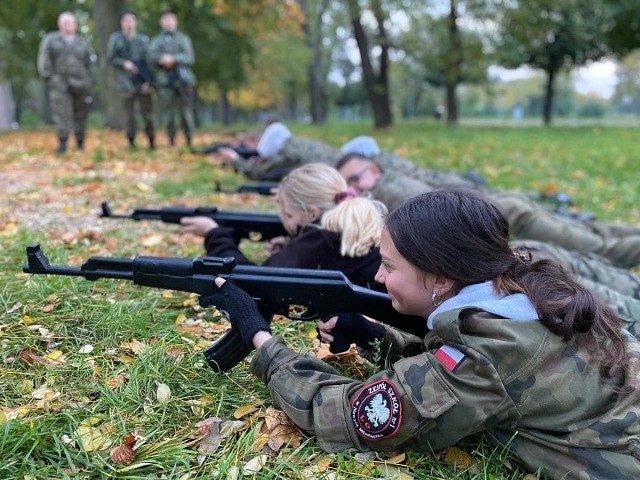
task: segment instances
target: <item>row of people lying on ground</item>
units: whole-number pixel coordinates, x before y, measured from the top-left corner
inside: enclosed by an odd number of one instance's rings
[[[587,222],[559,214],[535,201],[527,194],[513,190],[505,191],[486,188],[476,179],[461,175],[453,171],[443,171],[419,167],[409,160],[381,150],[373,138],[366,136],[359,136],[348,142],[338,150],[318,140],[304,137],[295,137],[283,123],[276,122],[267,126],[255,146],[259,156],[247,160],[232,149],[222,148],[217,152],[230,160],[237,171],[252,179],[264,179],[279,180],[292,169],[308,163],[324,163],[336,167],[354,189],[360,194],[366,193],[383,203],[391,210],[404,201],[419,194],[441,188],[460,187],[473,188],[486,194],[501,210],[507,219],[512,237],[549,243],[574,251],[586,254],[596,254],[606,258],[618,267],[631,268],[640,264],[640,226],[591,221]]]
[[[372,249],[382,262],[370,278],[385,287],[396,311],[425,318],[424,335],[415,336],[348,312],[317,323],[322,340],[332,343],[338,338],[378,353],[380,371],[367,379],[346,378],[322,360],[291,351],[280,337],[272,337],[269,324],[262,318],[252,298],[232,283],[216,278],[217,293],[200,299],[201,306],[215,306],[224,313],[248,347],[257,349],[251,361],[251,372],[266,384],[274,402],[304,431],[316,437],[321,448],[330,453],[350,449],[388,451],[405,448],[432,453],[480,432],[518,457],[528,469],[555,479],[635,479],[640,471],[640,342],[621,327],[619,316],[552,260],[538,260],[509,243],[509,226],[498,208],[474,192],[449,190],[429,192],[407,200],[383,218],[378,205],[353,195],[340,175],[327,165],[311,164],[294,171],[283,180],[278,196],[284,219],[294,238],[266,262],[284,266],[290,248],[291,258],[310,268],[333,265],[340,256],[370,272]],[[368,209],[373,224],[360,226],[364,231],[380,233],[371,237],[371,247],[348,254],[350,246],[367,241],[352,242],[348,223],[362,207]],[[206,232],[209,254],[237,251],[220,227]],[[306,180],[308,187],[318,187],[325,198],[293,197]],[[198,233],[198,219],[185,219],[184,230]],[[302,256],[304,238],[310,238],[312,249]]]
[[[334,270],[342,271],[355,284],[378,290],[384,289],[374,279],[381,260],[377,247],[384,216],[388,210],[384,204],[371,198],[358,196],[336,169],[324,163],[310,163],[291,171],[280,183],[276,197],[283,224],[290,237],[286,239],[280,237],[266,242],[270,256],[262,263],[267,266]],[[634,321],[640,319],[640,277],[628,270],[614,266],[604,258],[571,251],[547,243],[527,240],[511,241],[511,248],[530,251],[534,259],[551,259],[560,263],[577,279],[595,292],[627,321],[632,332],[636,333]],[[210,217],[183,217],[182,232],[203,236],[206,255],[218,257],[235,257],[238,263],[249,264],[250,260],[242,253],[231,228],[220,226]]]

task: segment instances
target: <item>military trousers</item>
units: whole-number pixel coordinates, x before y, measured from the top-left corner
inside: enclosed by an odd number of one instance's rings
[[[123,96],[123,106],[125,118],[125,131],[127,138],[134,139],[137,133],[136,106],[142,118],[145,133],[149,139],[154,136],[153,107],[152,97],[150,93],[137,93],[132,95]]]
[[[51,111],[57,134],[59,138],[67,138],[72,131],[77,138],[84,139],[85,128],[91,102],[91,98],[88,92],[80,93],[72,93],[68,91],[49,90],[49,99]]]
[[[187,141],[190,141],[194,128],[194,119],[192,105],[191,95],[186,92],[184,88],[178,87],[174,88],[170,87],[160,87],[157,93],[158,107],[158,117],[160,126],[166,130],[168,136],[171,141],[175,138],[176,130],[176,116],[180,118],[180,123]]]

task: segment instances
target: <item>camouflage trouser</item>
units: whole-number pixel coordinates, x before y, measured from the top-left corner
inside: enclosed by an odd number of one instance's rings
[[[509,243],[514,248],[522,247],[531,251],[534,260],[544,259],[552,259],[563,265],[565,269],[577,276],[608,287],[619,292],[620,294],[640,300],[640,276],[626,269],[617,267],[606,259],[594,254],[584,254],[567,250],[552,244],[531,240],[515,240]]]
[[[561,264],[582,284],[588,288],[604,302],[613,308],[621,318],[625,327],[634,335],[640,334],[640,325],[635,324],[640,321],[640,277],[627,270],[613,266],[605,259],[596,255],[573,252],[542,242],[526,240],[517,240],[510,242],[512,248],[525,248],[531,252],[534,260],[548,259],[553,260]]]
[[[191,99],[187,92],[182,88],[160,87],[157,92],[157,97],[158,103],[157,107],[159,123],[161,127],[165,128],[168,136],[171,139],[175,138],[176,131],[175,116],[179,114],[182,130],[189,141],[191,139],[194,128],[194,120],[192,108]]]
[[[151,94],[139,94],[123,96],[123,104],[125,119],[125,132],[128,138],[135,138],[137,132],[136,109],[136,103],[137,103],[140,114],[143,120],[145,133],[149,138],[154,136],[154,130],[152,106],[152,98]]]
[[[88,93],[83,93],[79,94],[56,90],[49,90],[49,99],[52,116],[55,124],[56,132],[59,138],[67,138],[72,131],[77,138],[84,138],[86,120],[87,120],[91,98]]]
[[[511,234],[516,238],[537,240],[554,244],[570,250],[582,253],[594,253],[606,258],[619,267],[630,268],[640,263],[640,235],[625,230],[617,231],[609,225],[592,222],[586,222],[561,216],[535,203],[522,194],[514,193],[494,193],[492,197],[508,221]]]

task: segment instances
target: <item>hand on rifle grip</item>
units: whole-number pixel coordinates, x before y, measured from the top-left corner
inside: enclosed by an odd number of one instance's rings
[[[211,295],[200,297],[200,306],[207,307],[212,305],[217,307],[222,314],[231,322],[232,328],[240,334],[244,343],[251,349],[253,349],[253,336],[260,331],[264,331],[271,332],[269,325],[261,315],[254,300],[245,292],[230,281],[228,282],[218,276],[215,281],[218,288],[218,293]]]

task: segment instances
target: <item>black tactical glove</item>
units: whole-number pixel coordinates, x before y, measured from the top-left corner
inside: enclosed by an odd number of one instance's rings
[[[231,322],[232,328],[238,331],[244,342],[249,348],[253,349],[253,344],[252,339],[256,333],[263,330],[271,332],[269,325],[259,312],[254,300],[245,292],[230,281],[226,281],[219,289],[218,293],[212,295],[200,297],[199,302],[202,307],[216,306],[227,319]]]
[[[345,352],[353,342],[362,348],[370,350],[371,344],[377,340],[381,340],[386,335],[386,330],[384,326],[378,323],[371,322],[361,315],[356,313],[340,313],[338,317],[335,328],[329,333],[335,338],[330,345],[330,352],[335,353]]]

